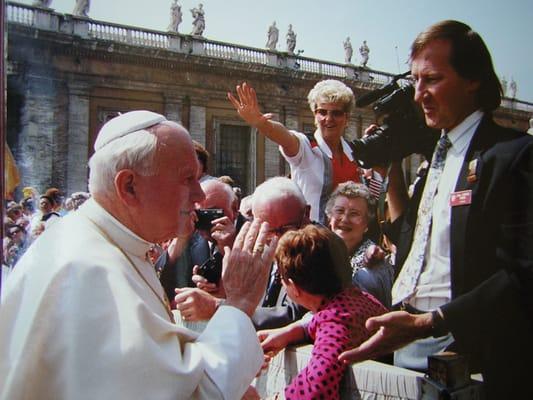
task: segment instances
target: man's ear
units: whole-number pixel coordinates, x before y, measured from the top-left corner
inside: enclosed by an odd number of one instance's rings
[[[478,80],[470,80],[468,83],[468,90],[471,92],[478,92],[481,85],[481,82]]]
[[[115,182],[115,190],[118,196],[125,204],[132,205],[138,202],[138,193],[136,192],[137,186],[136,188],[137,181],[136,183],[137,174],[133,171],[129,169],[124,169],[126,170],[121,170],[116,174],[114,184]]]

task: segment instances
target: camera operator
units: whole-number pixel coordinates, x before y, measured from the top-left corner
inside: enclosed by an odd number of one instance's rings
[[[197,210],[206,210],[207,212],[219,209],[223,211],[223,217],[212,219],[214,215],[211,215],[205,223],[206,226],[198,225],[190,238],[175,238],[171,243],[167,251],[156,263],[156,268],[164,265],[160,279],[163,286],[169,298],[174,298],[176,287],[195,287],[196,285],[192,277],[194,273],[193,267],[201,265],[212,257],[219,265],[215,266],[221,271],[223,251],[224,246],[232,246],[237,233],[235,222],[239,212],[234,210],[235,196],[230,186],[215,179],[202,181],[201,186],[206,196],[202,202],[196,204]],[[218,285],[214,283],[206,287],[212,290],[218,289]],[[183,289],[184,293],[189,291]]]
[[[468,356],[473,371],[482,371],[487,398],[533,398],[533,386],[529,382],[530,362],[533,358],[533,214],[533,137],[498,126],[493,120],[492,112],[500,105],[501,87],[492,65],[490,54],[481,37],[468,26],[458,21],[443,21],[430,27],[418,35],[411,47],[411,73],[414,80],[414,99],[423,109],[426,125],[441,130],[440,139],[434,141],[434,152],[428,173],[418,181],[408,204],[395,204],[402,215],[393,222],[397,238],[397,265],[401,267],[392,291],[393,303],[404,309],[367,320],[367,328],[378,332],[357,348],[341,354],[340,358],[348,362],[356,362],[402,348],[395,356],[395,362],[402,366],[424,370],[427,366],[426,357],[452,345],[455,350]],[[391,176],[390,192],[399,186]]]

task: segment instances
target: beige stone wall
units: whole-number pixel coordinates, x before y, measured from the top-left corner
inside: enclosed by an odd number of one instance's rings
[[[17,121],[10,121],[9,141],[22,174],[22,186],[35,186],[40,192],[51,186],[63,188],[67,193],[86,189],[87,164],[97,132],[105,120],[116,113],[136,109],[147,109],[166,114],[168,118],[181,122],[188,128],[193,138],[204,144],[212,154],[216,148],[216,123],[221,120],[230,125],[244,124],[226,99],[226,93],[245,80],[256,88],[262,111],[274,113],[278,119],[291,129],[303,130],[304,126],[313,127],[313,118],[306,101],[307,93],[317,81],[328,77],[323,75],[284,68],[226,60],[156,49],[82,38],[58,32],[37,32],[36,28],[8,25],[8,62],[12,71],[8,80],[8,108],[11,90],[22,98],[22,102],[10,104],[20,108],[11,113]],[[289,173],[289,169],[279,153],[277,145],[259,136],[254,139],[249,169],[253,178],[251,189],[268,177]],[[353,110],[345,137],[351,139],[361,136],[365,128],[375,121],[372,111],[368,108]],[[496,117],[505,124],[521,128],[527,126],[528,114],[503,110]],[[368,82],[347,79],[346,83],[351,86],[357,97],[369,90]]]

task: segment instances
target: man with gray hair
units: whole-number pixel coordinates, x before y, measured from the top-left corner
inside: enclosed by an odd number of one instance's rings
[[[238,231],[235,223],[238,213],[234,208],[236,196],[230,186],[216,179],[209,179],[201,183],[201,187],[205,195],[205,199],[195,205],[196,209],[221,209],[224,215],[212,221],[206,226],[199,225],[190,238],[177,237],[173,239],[167,250],[156,262],[157,270],[162,269],[160,280],[169,298],[174,298],[176,288],[196,287],[192,279],[194,265],[201,265],[212,257],[217,265],[217,271],[221,269],[225,246],[232,247]],[[182,289],[183,299],[187,298],[188,289]],[[187,319],[186,314],[181,317]]]
[[[283,177],[276,177],[268,180],[257,187],[253,196],[252,212],[255,218],[269,222],[270,228],[269,232],[279,238],[286,232],[299,229],[312,222],[309,217],[310,208],[298,186],[290,179]],[[251,318],[256,329],[269,329],[283,326],[301,318],[308,310],[290,300],[282,286],[276,263],[272,263],[270,279],[261,308],[259,306]]]
[[[205,198],[197,179],[198,164],[189,134],[183,127],[149,111],[133,111],[112,119],[103,126],[95,143],[95,152],[90,160],[89,188],[92,196],[76,213],[70,214],[44,232],[23,257],[5,284],[0,312],[0,398],[93,399],[189,399],[240,399],[263,363],[263,353],[249,318],[263,295],[277,241],[274,237],[267,245],[268,224],[256,221],[243,227],[232,249],[226,249],[222,279],[226,293],[225,305],[219,308],[201,335],[177,326],[156,274],[146,255],[151,245],[178,236],[189,235],[193,228],[193,206]]]
[[[297,229],[310,223],[309,216],[309,207],[306,203],[302,193],[296,184],[288,178],[282,177],[275,177],[266,181],[257,187],[252,197],[252,211],[255,220],[266,221],[269,225],[268,236],[278,238],[287,231]],[[277,277],[275,264],[271,269],[270,280],[263,288],[265,294],[262,304],[253,315],[252,320],[256,328],[264,328],[280,326],[300,318],[307,310],[290,302],[281,291],[281,283]],[[184,295],[180,293],[176,298],[181,314],[187,316],[187,321],[207,320],[213,315],[222,300],[211,295],[207,291],[213,292],[217,289],[215,284],[209,283],[196,275],[192,278],[197,282],[198,288],[187,290],[187,300],[184,299]]]

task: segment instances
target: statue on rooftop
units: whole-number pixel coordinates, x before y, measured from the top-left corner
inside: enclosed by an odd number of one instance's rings
[[[503,96],[505,96],[507,95],[508,83],[505,77],[506,76],[502,76],[500,83],[501,83]]]
[[[34,6],[46,8],[49,8],[51,4],[52,0],[35,0],[32,5]]]
[[[516,97],[517,89],[517,85],[513,78],[511,78],[511,81],[509,86],[511,93],[511,98],[515,99]]]
[[[351,59],[353,55],[353,50],[352,45],[350,41],[350,37],[347,37],[343,44],[345,52],[345,63],[347,64],[351,64]]]
[[[289,24],[289,27],[286,35],[287,51],[290,54],[294,54],[294,52],[296,45],[296,35],[294,31],[292,29],[292,24]]]
[[[90,7],[90,0],[76,0],[76,4],[74,9],[73,11],[73,15],[81,17],[88,17],[88,15]]]
[[[361,61],[361,65],[362,67],[366,67],[368,62],[370,49],[369,48],[367,45],[366,39],[365,41],[364,39],[363,43],[359,49],[362,59]]]
[[[276,23],[275,20],[269,28],[268,33],[268,37],[266,45],[266,48],[272,51],[275,51],[279,36],[279,31],[277,27],[276,28]]]
[[[180,24],[182,21],[182,15],[181,6],[178,2],[178,0],[174,0],[170,7],[171,13],[171,21],[167,31],[178,33],[178,28]]]
[[[190,10],[192,14],[193,18],[193,28],[191,34],[192,35],[198,36],[202,36],[205,29],[205,14],[203,9],[203,5],[201,2],[198,7],[199,8],[194,8]]]

